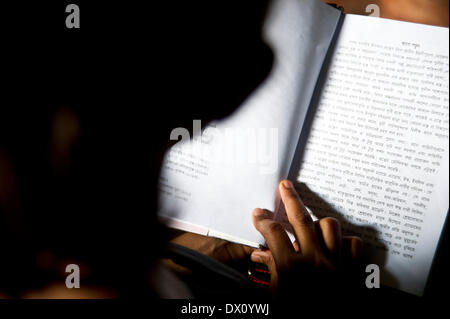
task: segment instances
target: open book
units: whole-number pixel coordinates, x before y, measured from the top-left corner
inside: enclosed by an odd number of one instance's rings
[[[319,1],[305,0],[279,0],[273,2],[266,19],[263,35],[275,54],[275,62],[270,75],[231,117],[202,128],[199,120],[193,123],[196,135],[191,142],[178,142],[166,155],[160,179],[160,217],[171,226],[256,247],[264,244],[264,240],[251,223],[251,212],[256,207],[270,209],[281,222],[285,222],[285,214],[277,194],[279,180],[287,178],[297,182],[302,199],[317,217],[331,216],[340,219],[345,233],[354,233],[362,237],[371,262],[380,266],[382,283],[418,295],[422,295],[448,209],[449,200],[449,28],[437,27],[355,15],[342,15],[340,11]],[[173,138],[180,138],[175,130]]]

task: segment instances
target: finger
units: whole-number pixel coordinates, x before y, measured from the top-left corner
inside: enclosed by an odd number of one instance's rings
[[[344,258],[346,258],[351,260],[355,260],[359,259],[362,255],[363,245],[362,239],[356,236],[343,236],[342,243],[342,250]]]
[[[322,240],[325,247],[328,252],[335,256],[339,256],[341,251],[342,244],[342,240],[341,227],[339,222],[337,219],[328,217],[318,220],[317,225],[321,236],[319,236]]]
[[[300,248],[298,243],[296,239],[293,243],[294,250],[297,252],[300,252]]]
[[[252,247],[233,243],[231,243],[227,242],[227,244],[223,246],[227,251],[232,260],[238,260],[246,257],[247,256],[251,255],[252,252],[256,250],[257,249]]]
[[[312,254],[320,247],[315,231],[315,227],[312,219],[298,195],[292,183],[292,182],[285,180],[280,183],[279,189],[282,200],[283,201],[288,219],[294,230],[294,234],[300,247],[301,253],[305,255]]]
[[[277,222],[273,221],[273,213],[266,210],[260,209],[255,209],[252,214],[253,223],[256,229],[262,234],[265,239],[268,246],[273,255],[275,261],[278,266],[281,267],[288,265],[288,261],[291,255],[295,253],[293,246],[290,240],[283,227]]]
[[[276,288],[278,284],[278,274],[276,264],[272,254],[271,251],[262,251],[256,250],[251,254],[251,259],[252,261],[257,263],[261,263],[267,266],[270,273],[270,285],[272,288]]]
[[[245,255],[249,255],[255,251],[256,251],[256,248],[255,248],[248,246],[243,245],[239,245],[240,247],[243,251]]]

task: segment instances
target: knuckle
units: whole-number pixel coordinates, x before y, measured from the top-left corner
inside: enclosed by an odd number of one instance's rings
[[[272,234],[278,234],[283,231],[284,231],[283,227],[280,223],[276,222],[271,222],[266,225],[266,229],[267,233]]]
[[[264,256],[263,259],[265,263],[265,264],[270,266],[275,265],[275,261],[272,254],[268,254]]]
[[[300,208],[294,216],[294,222],[299,226],[310,226],[314,223],[313,222],[308,212],[304,211],[303,212]]]

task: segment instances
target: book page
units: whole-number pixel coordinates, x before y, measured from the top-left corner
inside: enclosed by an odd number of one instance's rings
[[[192,143],[178,143],[166,154],[160,178],[160,215],[170,226],[253,246],[265,243],[262,237],[254,228],[251,221],[251,212],[258,207],[274,210],[276,202],[275,196],[279,181],[287,176],[304,119],[324,60],[336,27],[341,15],[340,11],[318,1],[292,0],[274,1],[269,11],[264,30],[265,39],[272,49],[275,57],[274,65],[270,75],[262,84],[233,115],[226,119],[203,128],[198,120],[192,124],[197,135]]]
[[[333,58],[326,72],[326,79],[321,91],[302,158],[298,179],[305,204],[319,217],[332,216],[340,220],[346,233],[358,234],[364,241],[369,263],[380,266],[382,283],[420,296],[423,291],[449,205],[449,29],[383,19],[347,15],[334,50]]]

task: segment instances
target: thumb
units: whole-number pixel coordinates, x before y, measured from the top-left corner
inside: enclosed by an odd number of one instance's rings
[[[257,263],[261,263],[267,266],[269,270],[270,274],[270,285],[271,289],[276,289],[278,285],[278,275],[275,261],[271,252],[269,251],[265,251],[255,250],[251,255],[251,259],[252,261]]]

